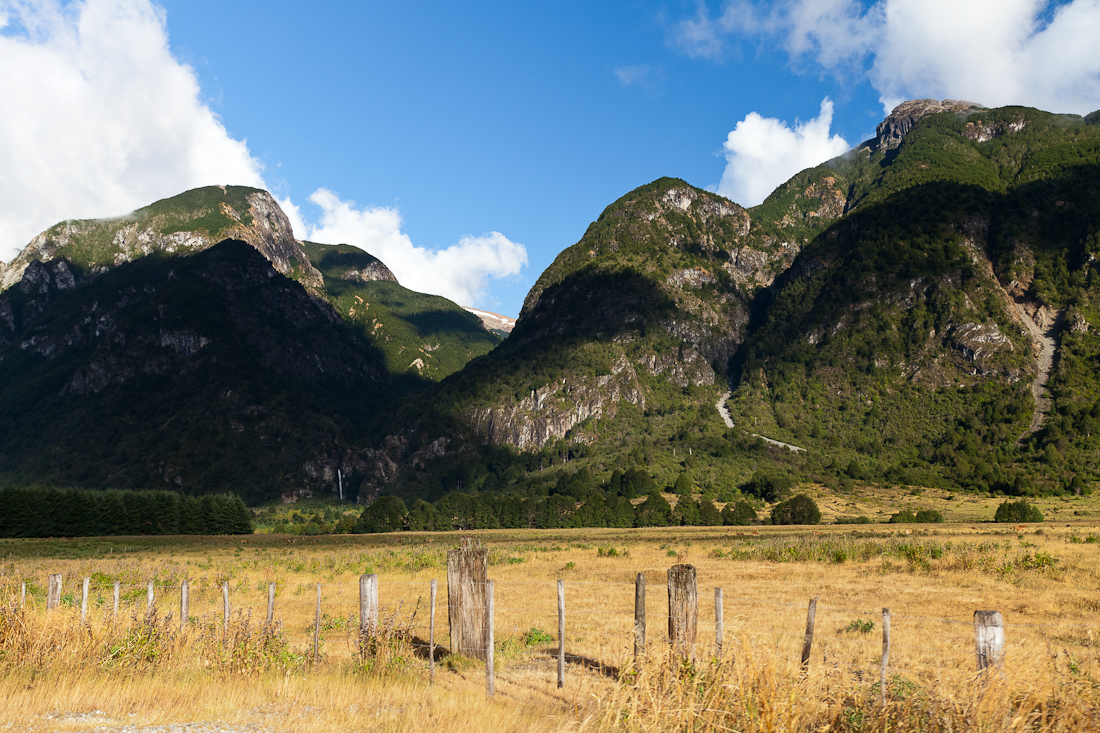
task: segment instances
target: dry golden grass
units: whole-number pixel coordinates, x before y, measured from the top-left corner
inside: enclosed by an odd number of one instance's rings
[[[1100,664],[1095,646],[1100,529],[1079,522],[1072,527],[1031,525],[1021,532],[998,525],[866,526],[476,532],[492,552],[489,574],[496,586],[497,696],[485,699],[483,665],[465,660],[443,660],[429,688],[427,665],[415,646],[427,640],[429,580],[439,579],[436,642],[447,647],[445,550],[457,545],[458,533],[315,538],[153,539],[4,542],[0,597],[0,722],[59,731],[180,721],[213,721],[288,730],[500,730],[877,730],[888,727],[917,730],[1080,730],[1098,727]],[[701,593],[695,665],[683,666],[664,652],[667,605],[665,570],[678,561],[696,565]],[[1007,652],[1001,675],[979,680],[974,670],[973,610],[998,609],[1006,618]],[[364,660],[356,640],[358,575],[377,572],[388,643]],[[554,640],[523,638],[533,627],[556,635],[556,578],[566,579],[568,673],[564,690],[555,688]],[[634,576],[641,571],[647,579],[649,660],[636,669],[632,661]],[[880,706],[878,688],[881,608],[891,608],[893,645],[887,706]],[[813,655],[807,675],[798,668],[808,600],[819,596]],[[47,614],[40,593],[50,572],[63,572],[69,604]],[[724,588],[726,633],[721,658],[714,656],[714,587]],[[178,634],[179,582],[186,576],[191,586],[191,622],[185,635]],[[322,654],[314,663],[311,646],[317,583],[322,583]],[[278,633],[264,632],[268,581],[278,583]],[[88,624],[79,619],[79,577],[95,578]],[[220,584],[229,581],[234,617],[228,637],[222,628]],[[117,619],[110,614],[110,582],[123,580],[124,608]],[[146,616],[145,583],[156,582],[158,614]],[[25,612],[19,612],[19,583],[27,580],[32,592]],[[103,717],[46,719],[48,714],[85,714],[99,710]]]

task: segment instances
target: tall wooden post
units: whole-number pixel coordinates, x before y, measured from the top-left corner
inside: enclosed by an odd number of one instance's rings
[[[48,579],[47,596],[47,610],[51,610],[57,607],[60,602],[62,586],[62,574],[51,574]]]
[[[640,657],[644,651],[646,640],[645,591],[645,578],[643,573],[638,573],[636,577],[635,610],[635,635],[634,656],[636,665],[640,663]]]
[[[364,643],[366,639],[374,636],[377,632],[378,620],[378,574],[370,574],[360,576],[359,591],[360,612],[359,617],[359,634],[360,644]]]
[[[81,614],[81,624],[85,623],[87,618],[87,613],[90,578],[88,577],[84,577],[82,585]]]
[[[184,579],[181,585],[180,608],[180,629],[181,633],[186,629],[189,619],[189,586],[188,581]]]
[[[448,616],[451,639],[451,652],[482,660],[486,659],[485,639],[487,626],[487,584],[488,550],[473,538],[462,538],[459,549],[448,551]]]
[[[147,613],[151,613],[154,608],[155,599],[154,580],[149,580],[147,587]]]
[[[891,641],[890,640],[890,614],[889,609],[884,607],[882,611],[882,622],[883,636],[882,655],[880,667],[880,678],[881,700],[882,705],[885,706]]]
[[[486,663],[486,676],[487,696],[495,696],[494,644],[494,588],[492,580],[486,580],[487,620],[485,637]]]
[[[437,580],[432,578],[430,586],[430,606],[429,629],[429,648],[430,670],[430,685],[434,685],[435,660],[434,655],[435,643],[434,639],[435,635],[435,616],[437,592]]]
[[[979,610],[974,613],[975,636],[977,660],[977,669],[981,671],[988,668],[1000,666],[1003,660],[1005,639],[1004,624],[1001,614],[997,611]]]
[[[695,567],[691,565],[679,564],[673,566],[667,571],[669,608],[669,621],[668,632],[670,641],[681,656],[693,658],[697,632],[698,610],[698,602]]]
[[[724,632],[723,589],[719,587],[715,589],[715,625],[716,647],[716,655],[721,656],[723,648]]]
[[[801,658],[801,665],[804,670],[809,666],[814,630],[817,599],[817,596],[809,601],[806,630]]]
[[[276,582],[269,582],[268,587],[267,625],[273,624],[273,618],[276,590]]]
[[[113,584],[113,615],[117,616],[119,612],[120,600],[120,581],[116,580]]]
[[[314,637],[313,662],[316,666],[318,660],[319,648],[319,639],[321,623],[321,584],[317,582],[316,610],[315,614]]]
[[[557,685],[559,689],[564,686],[565,668],[565,644],[564,640],[565,618],[565,609],[564,580],[560,578],[557,582],[558,600],[558,638],[559,642],[558,655],[558,676]]]
[[[230,611],[229,592],[228,581],[223,581],[222,587],[223,603],[223,628],[225,633],[228,633],[230,618]]]

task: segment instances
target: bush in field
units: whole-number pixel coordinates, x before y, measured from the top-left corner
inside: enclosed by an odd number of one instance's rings
[[[774,471],[758,470],[752,476],[748,482],[741,487],[742,491],[768,502],[772,502],[786,499],[791,496],[792,481],[788,476]]]
[[[994,519],[995,522],[1004,523],[1041,522],[1045,519],[1039,509],[1023,499],[1016,501],[1006,500],[997,508]]]
[[[747,501],[741,500],[728,505],[721,511],[722,524],[728,526],[748,526],[756,523],[757,519],[757,514],[754,508]]]
[[[821,517],[821,513],[815,502],[809,497],[803,494],[799,494],[786,501],[776,505],[771,512],[771,524],[776,525],[802,525],[819,524]]]
[[[405,504],[399,497],[389,496],[381,496],[373,502],[364,510],[355,526],[355,533],[374,533],[396,531],[403,529],[405,517],[408,513]]]
[[[914,513],[909,510],[904,510],[891,516],[890,523],[942,523],[944,519],[941,513],[935,510],[922,509]]]

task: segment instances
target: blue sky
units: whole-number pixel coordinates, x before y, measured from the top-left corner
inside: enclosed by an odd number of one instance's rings
[[[963,98],[991,105],[1020,103],[1080,114],[1100,107],[1100,0],[1045,3],[1038,0],[880,0],[792,0],[785,2],[448,3],[444,2],[213,2],[206,0],[0,0],[0,100],[26,110],[26,119],[0,123],[0,169],[19,172],[0,185],[0,246],[8,259],[35,234],[61,218],[115,215],[197,185],[237,182],[268,187],[291,213],[299,237],[356,243],[381,256],[405,284],[515,317],[533,281],[561,250],[577,241],[603,208],[635,187],[667,174],[719,191],[746,205],[754,205],[774,184],[871,136],[886,107],[913,97]]]

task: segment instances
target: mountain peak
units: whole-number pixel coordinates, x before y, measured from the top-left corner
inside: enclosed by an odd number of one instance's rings
[[[972,110],[987,109],[983,105],[967,101],[947,99],[940,101],[933,99],[908,100],[895,107],[892,111],[876,129],[876,137],[871,144],[874,149],[893,149],[900,145],[902,139],[920,119],[927,115],[942,112],[964,113]]]

